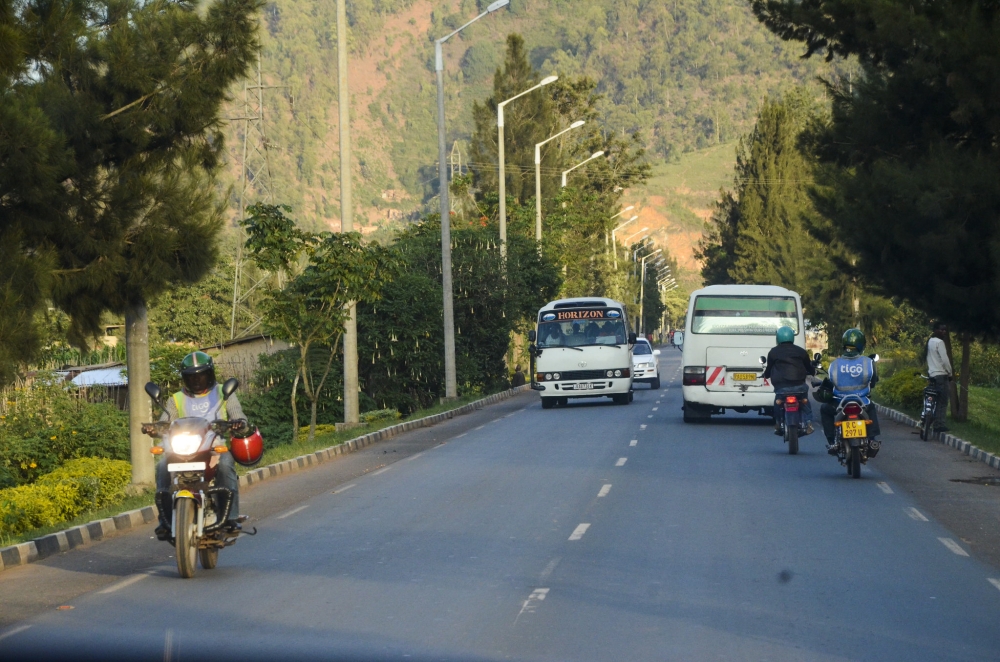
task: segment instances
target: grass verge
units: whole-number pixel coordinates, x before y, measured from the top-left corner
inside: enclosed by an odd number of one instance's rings
[[[950,415],[947,422],[950,433],[990,453],[1000,454],[1000,389],[971,386],[969,392],[969,420],[964,422],[955,421]],[[888,406],[901,411],[918,420],[921,411],[904,408],[889,403]]]
[[[392,426],[404,421],[417,419],[454,409],[486,397],[491,394],[477,394],[464,397],[415,412],[409,416],[401,419],[360,426],[342,432],[319,435],[310,444],[304,441],[268,449],[258,467],[246,468],[237,466],[238,473],[242,475],[259,467],[277,463],[326,448],[340,444],[360,436]],[[72,520],[61,524],[40,528],[15,536],[0,535],[0,547],[4,547],[30,541],[53,533],[101,519],[112,517],[121,513],[154,504],[154,496],[152,492],[127,498],[128,499],[116,505],[84,513]]]

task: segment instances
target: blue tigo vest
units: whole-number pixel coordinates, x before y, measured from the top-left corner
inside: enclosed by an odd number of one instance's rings
[[[173,395],[174,402],[178,412],[178,417],[197,417],[212,420],[221,419],[228,420],[225,402],[222,397],[222,385],[216,385],[216,387],[205,394],[200,396],[190,396],[180,391]]]
[[[829,371],[829,375],[834,387],[833,394],[836,399],[840,399],[848,395],[862,396],[866,403],[871,389],[870,384],[874,374],[874,363],[868,356],[859,356],[854,358],[840,357],[832,361]]]

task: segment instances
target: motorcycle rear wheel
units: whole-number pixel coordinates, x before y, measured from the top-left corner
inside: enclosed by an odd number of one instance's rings
[[[790,455],[794,455],[798,453],[799,449],[799,430],[797,425],[786,426],[786,434],[788,445],[788,451]]]
[[[858,479],[861,475],[861,454],[859,449],[855,448],[852,452],[850,460],[850,473],[853,479]]]
[[[219,553],[219,548],[206,548],[198,550],[200,563],[203,569],[212,569],[216,567]]]
[[[922,441],[926,441],[930,438],[933,421],[933,417],[930,412],[926,412],[920,430],[920,438]]]
[[[195,515],[196,509],[194,501],[189,498],[181,498],[175,503],[176,529],[175,553],[179,575],[184,578],[191,578],[195,575],[197,552],[197,540]]]

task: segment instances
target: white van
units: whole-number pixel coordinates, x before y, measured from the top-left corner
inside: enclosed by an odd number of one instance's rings
[[[692,292],[689,302],[682,353],[684,413],[684,422],[704,421],[729,409],[744,413],[754,409],[763,415],[773,415],[773,386],[762,377],[763,369],[758,359],[775,346],[775,331],[782,326],[790,326],[795,332],[795,344],[805,348],[805,332],[800,298],[797,293],[778,286],[750,285],[714,285]]]
[[[538,313],[537,332],[529,332],[529,339],[533,344],[532,388],[540,393],[542,405],[545,409],[567,404],[570,398],[597,397],[611,397],[617,404],[628,404],[633,398],[632,347],[637,340],[630,328],[625,306],[615,300],[596,297],[584,297],[559,300],[546,304]]]

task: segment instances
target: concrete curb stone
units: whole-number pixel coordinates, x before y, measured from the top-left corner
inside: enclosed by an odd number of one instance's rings
[[[949,433],[936,433],[935,437],[938,441],[988,465],[993,468],[1000,469],[1000,456],[984,451],[970,442],[959,438]],[[876,403],[877,410],[880,414],[888,416],[893,420],[911,427],[919,427],[919,422],[911,417],[903,413]]]
[[[159,513],[155,506],[148,506],[50,534],[25,543],[0,548],[0,572],[13,567],[35,562],[72,549],[110,538],[156,520]],[[357,451],[367,446],[411,430],[431,426],[459,415],[475,411],[509,398],[530,388],[526,385],[502,392],[449,411],[402,423],[357,437],[341,444],[278,463],[264,466],[239,477],[240,487],[252,485],[285,473],[290,473],[320,464],[327,459]]]

